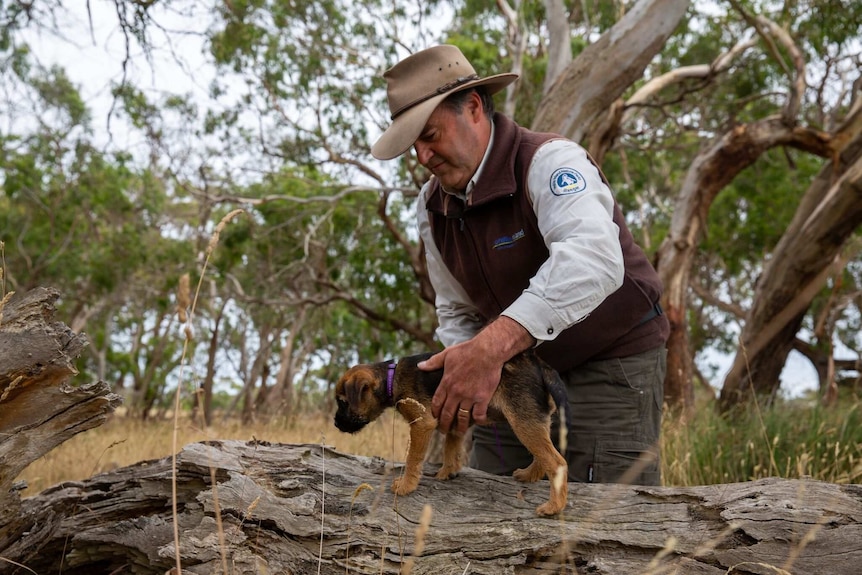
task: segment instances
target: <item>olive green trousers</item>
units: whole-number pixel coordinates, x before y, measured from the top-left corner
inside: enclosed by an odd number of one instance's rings
[[[659,445],[663,398],[663,384],[666,372],[666,349],[658,348],[643,353],[621,358],[593,361],[561,374],[568,392],[568,432],[561,438],[558,413],[553,416],[552,435],[555,444],[567,460],[569,481],[650,485],[661,485]],[[532,456],[518,440],[507,423],[485,427],[473,426],[469,466],[494,474],[507,475],[530,464]]]

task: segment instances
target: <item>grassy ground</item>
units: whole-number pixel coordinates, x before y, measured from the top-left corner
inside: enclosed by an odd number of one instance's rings
[[[720,417],[711,409],[702,409],[685,426],[666,417],[662,448],[663,458],[663,481],[670,485],[692,485],[737,482],[775,476],[787,478],[809,477],[835,483],[862,483],[862,403],[855,396],[830,409],[803,402],[788,403],[763,411],[753,408],[746,412],[727,417]]]
[[[784,406],[762,412],[754,409],[740,416],[721,418],[710,408],[699,409],[697,416],[684,423],[672,417],[665,417],[662,447],[663,480],[665,484],[680,486],[744,481],[770,476],[791,478],[805,476],[838,483],[862,483],[862,405],[855,397],[830,410],[798,404]],[[32,464],[20,476],[30,485],[24,495],[31,495],[62,481],[84,479],[102,471],[168,455],[172,452],[174,420],[143,423],[127,417],[115,416],[103,426],[78,435]],[[331,415],[317,414],[304,415],[290,425],[279,424],[243,426],[236,422],[220,423],[206,430],[187,420],[179,421],[177,446],[208,439],[266,440],[271,442],[325,444],[343,452],[384,458],[393,461],[404,461],[407,444],[407,425],[391,411],[356,435],[340,433],[333,425]]]
[[[95,474],[142,461],[164,457],[172,453],[174,426],[174,420],[150,421],[146,422],[123,416],[113,416],[105,425],[80,434],[56,448],[24,470],[19,478],[29,484],[24,496],[33,495],[48,487],[64,481],[88,478]],[[277,443],[305,443],[324,444],[343,452],[360,455],[377,456],[396,461],[402,461],[406,452],[408,429],[399,416],[390,410],[360,433],[354,435],[342,433],[335,428],[330,415],[316,414],[301,416],[293,424],[243,425],[235,421],[218,422],[207,430],[187,419],[181,420],[177,426],[179,448],[193,442],[214,439],[262,440]]]

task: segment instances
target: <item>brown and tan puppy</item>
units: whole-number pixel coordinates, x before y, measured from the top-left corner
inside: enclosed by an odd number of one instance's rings
[[[377,418],[389,407],[394,407],[410,424],[410,440],[404,474],[393,482],[392,489],[398,495],[407,495],[417,489],[426,452],[433,432],[437,429],[438,421],[432,416],[431,400],[442,378],[442,370],[428,372],[418,369],[417,364],[433,354],[422,354],[395,361],[372,364],[360,364],[349,369],[337,383],[335,391],[338,408],[335,417],[335,427],[344,432],[355,433]],[[556,371],[531,352],[526,352],[515,357],[504,365],[500,385],[493,396],[488,408],[488,419],[492,422],[507,421],[523,445],[532,453],[534,460],[527,468],[515,470],[513,477],[518,481],[533,482],[546,477],[551,480],[550,499],[536,509],[538,515],[553,515],[561,511],[567,503],[566,461],[553,445],[550,435],[551,416],[560,407],[566,405],[566,390]],[[463,437],[453,429],[445,436],[443,465],[436,475],[436,479],[445,480],[455,475],[462,467],[464,458]],[[561,480],[555,480],[561,467]]]

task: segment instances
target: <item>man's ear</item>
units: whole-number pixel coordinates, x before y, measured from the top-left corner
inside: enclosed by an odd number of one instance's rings
[[[473,123],[485,120],[485,114],[481,97],[477,91],[473,90],[470,94],[469,99],[464,104],[464,109],[469,115]]]

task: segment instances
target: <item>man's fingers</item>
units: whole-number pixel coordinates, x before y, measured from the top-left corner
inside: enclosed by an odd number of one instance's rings
[[[444,408],[441,412],[441,414],[438,425],[438,429],[443,433],[448,433],[452,425],[455,420],[455,411],[450,411]]]
[[[487,425],[487,405],[482,405],[477,403],[473,405],[472,412],[472,417],[476,424],[481,425]]]
[[[443,420],[443,408],[446,402],[447,396],[443,386],[440,385],[432,398],[432,415],[439,420]]]
[[[432,371],[444,368],[444,362],[445,350],[436,354],[435,354],[426,360],[420,362],[416,365],[420,370],[427,371]]]
[[[446,368],[444,374],[431,402],[432,415],[438,420],[438,429],[446,434],[454,427],[464,434],[472,421],[483,425],[487,423],[488,398],[493,395],[494,391],[499,384],[499,369],[495,379],[494,374],[495,366],[482,365],[481,357],[476,364],[470,351],[472,339],[462,343],[451,346],[433,355],[426,360],[418,363],[418,368],[424,371],[432,371]]]
[[[460,405],[457,411],[457,429],[459,433],[463,435],[469,427],[471,421],[472,413],[471,411],[472,407],[466,408]]]

